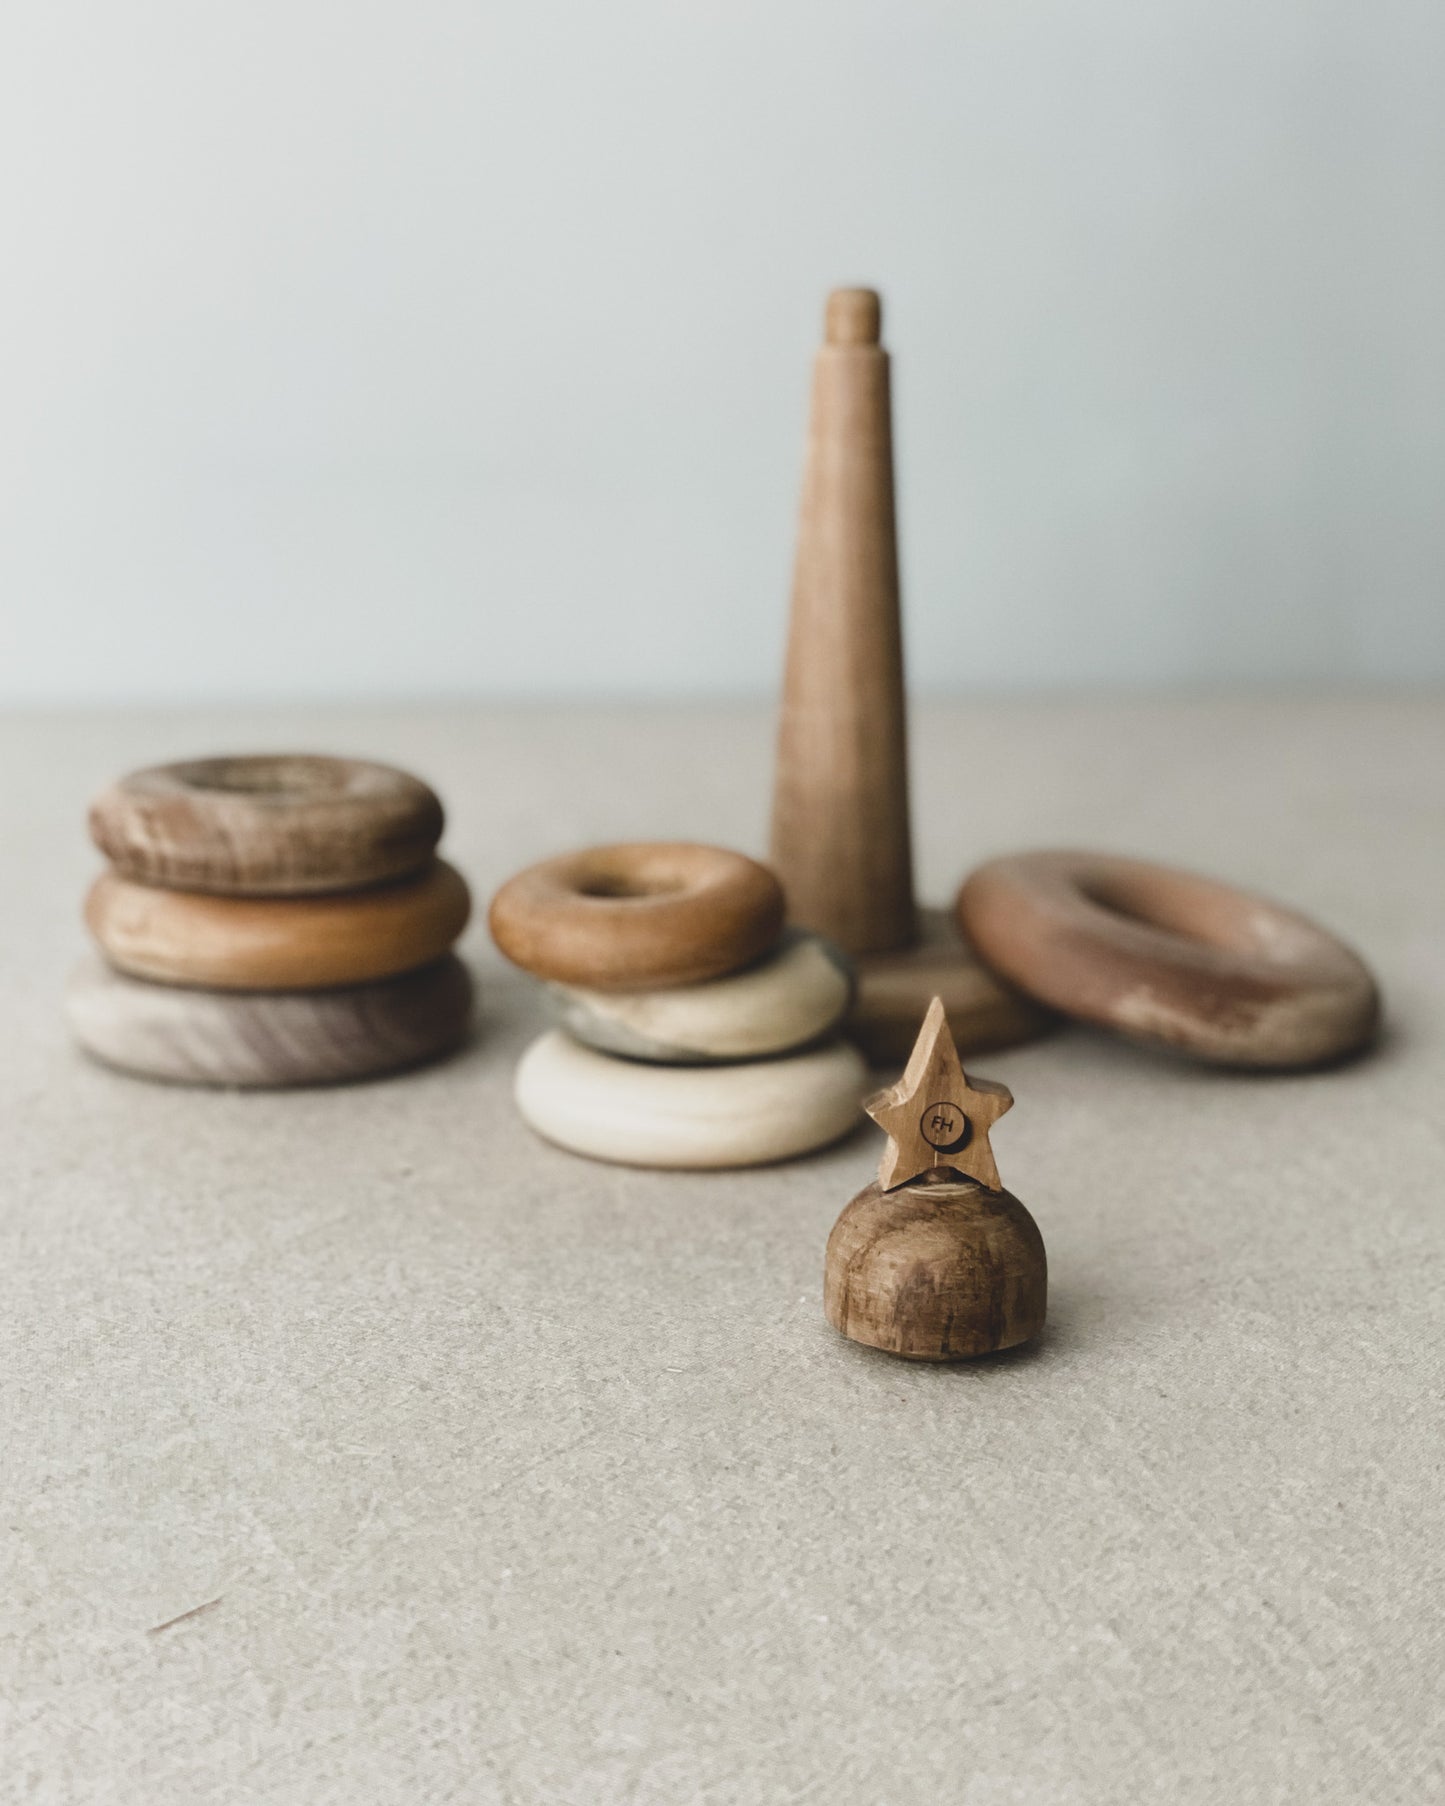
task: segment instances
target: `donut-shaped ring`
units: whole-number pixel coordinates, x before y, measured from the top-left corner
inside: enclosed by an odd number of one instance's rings
[[[600,1053],[555,1028],[531,1044],[517,1067],[514,1095],[522,1118],[542,1137],[577,1154],[632,1166],[686,1169],[737,1168],[794,1158],[843,1138],[860,1121],[860,1101],[869,1084],[868,1068],[858,1051],[842,1039],[776,1059],[703,1067],[655,1065]]]
[[[553,984],[550,997],[564,1026],[576,1039],[603,1052],[665,1065],[713,1065],[768,1058],[804,1047],[835,1030],[850,1006],[854,987],[853,969],[846,956],[818,935],[797,928],[786,930],[775,950],[737,972],[693,985],[673,986],[645,992],[608,992]]]
[[[1079,851],[1040,851],[992,860],[969,875],[956,903],[962,927],[985,960],[1020,989],[1070,1015],[1107,1026],[1141,1042],[1167,1045],[1220,1064],[1258,1068],[1299,1068],[1337,1058],[1367,1045],[1378,1027],[1379,999],[1372,975],[1354,952],[1308,918],[1271,901],[1192,873],[1131,859]]]
[[[92,838],[123,876],[154,885],[229,895],[288,895],[351,889],[411,874],[427,865],[443,830],[443,809],[432,789],[408,773],[380,764],[313,755],[260,755],[209,758],[148,768],[123,777],[96,800],[89,813]]]
[[[540,978],[597,990],[644,990],[701,982],[736,970],[771,949],[781,933],[785,906],[780,884],[767,868],[737,852],[694,843],[625,843],[587,849],[543,861],[514,876],[498,890],[490,909],[490,929],[497,944],[511,961]]]
[[[416,1066],[455,1049],[467,1036],[473,988],[467,968],[453,954],[397,977],[356,986],[306,992],[237,992],[158,984],[122,974],[91,953],[72,974],[65,1004],[73,1033],[86,1052],[108,1065],[142,1077],[177,1083],[254,1087],[290,1087],[371,1078]]]
[[[109,962],[122,972],[163,982],[225,990],[310,990],[363,983],[420,967],[447,952],[465,927],[471,907],[467,885],[455,868],[437,859],[421,876],[348,894],[270,899],[214,896],[155,888],[107,872],[96,881],[86,902],[86,923]]]

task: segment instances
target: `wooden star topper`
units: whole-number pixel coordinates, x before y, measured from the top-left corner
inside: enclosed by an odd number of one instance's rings
[[[900,1082],[865,1099],[864,1109],[891,1137],[880,1166],[879,1185],[887,1192],[939,1166],[951,1168],[993,1190],[1003,1189],[989,1142],[989,1129],[1014,1103],[1008,1087],[990,1080],[971,1081],[964,1074],[940,998],[933,998]]]

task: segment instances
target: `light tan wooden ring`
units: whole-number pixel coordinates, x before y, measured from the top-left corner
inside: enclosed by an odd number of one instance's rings
[[[1377,1030],[1380,1000],[1370,971],[1350,948],[1307,918],[1272,901],[1189,872],[1111,855],[1073,851],[1041,851],[992,860],[971,874],[958,893],[960,923],[984,959],[1021,990],[1070,1015],[1107,1026],[1135,1040],[1174,1047],[1215,1063],[1254,1068],[1299,1068],[1341,1057],[1366,1045]]]
[[[783,926],[784,900],[779,882],[767,868],[737,852],[707,845],[668,842],[600,846],[550,859],[518,873],[498,890],[490,909],[490,929],[500,949],[515,963],[540,978],[597,990],[641,990],[702,982],[740,969],[775,946]]]
[[[347,894],[284,898],[223,897],[160,889],[107,873],[98,878],[86,902],[86,922],[106,958],[122,972],[162,982],[227,990],[313,990],[378,980],[424,965],[447,952],[464,929],[470,912],[469,890],[457,870],[439,859],[418,877]]]
[[[144,769],[122,778],[96,799],[89,814],[92,839],[124,876],[155,885],[228,895],[287,895],[348,890],[408,875],[427,866],[443,829],[443,809],[432,789],[410,774],[385,765],[332,757],[269,754],[201,759]]]
[[[410,1068],[454,1050],[466,1038],[472,1003],[472,982],[466,967],[452,954],[410,973],[364,985],[312,992],[225,992],[164,985],[118,973],[96,955],[88,955],[72,974],[65,1004],[75,1039],[88,1054],[117,1069],[167,1082],[250,1087],[289,1087],[369,1078]]]
[[[536,1133],[557,1145],[587,1157],[634,1166],[700,1170],[744,1167],[791,1159],[838,1141],[858,1124],[869,1073],[860,1053],[841,1038],[775,1059],[706,1066],[659,1065],[599,1053],[557,1028],[534,1040],[517,1067],[514,1094],[520,1115]]]

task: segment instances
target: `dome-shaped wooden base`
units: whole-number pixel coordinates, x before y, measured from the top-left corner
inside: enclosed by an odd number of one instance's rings
[[[825,1313],[831,1325],[855,1341],[912,1359],[945,1361],[982,1355],[1024,1343],[1042,1329],[1046,1311],[1047,1265],[1042,1236],[1028,1211],[1015,1196],[939,1173],[886,1192],[874,1181],[848,1204],[830,1234],[825,1261]]]

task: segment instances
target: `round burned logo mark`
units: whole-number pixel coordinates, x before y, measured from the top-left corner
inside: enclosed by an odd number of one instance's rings
[[[920,1117],[920,1131],[925,1141],[936,1150],[944,1152],[956,1151],[968,1142],[970,1131],[970,1119],[951,1101],[929,1104]]]

